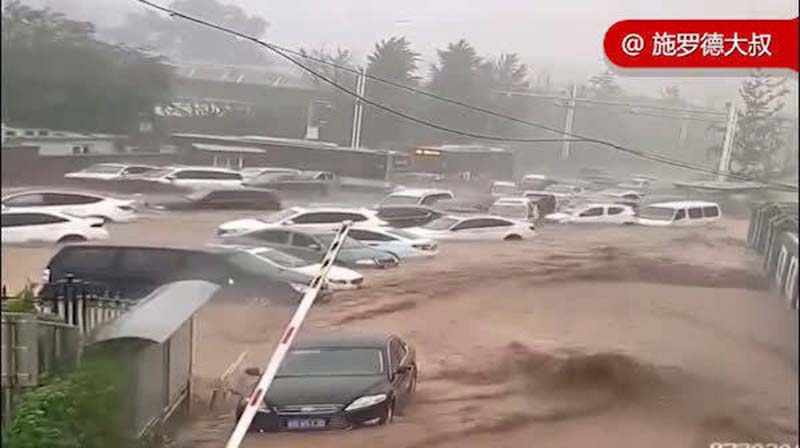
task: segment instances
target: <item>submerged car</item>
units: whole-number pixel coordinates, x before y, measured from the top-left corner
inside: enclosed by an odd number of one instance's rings
[[[249,427],[250,432],[310,431],[354,428],[390,424],[396,412],[407,407],[416,389],[418,372],[415,349],[396,335],[359,335],[337,334],[312,338],[300,338],[293,344]],[[236,412],[237,420],[241,417],[247,398],[243,395]],[[259,376],[263,373],[257,368],[247,368],[245,374]]]
[[[332,231],[320,230],[308,230],[281,226],[277,225],[264,228],[251,232],[221,238],[224,244],[232,244],[259,247],[270,247],[303,259],[311,263],[319,263],[334,240],[336,233]],[[352,238],[346,237],[336,258],[336,264],[351,268],[389,268],[396,267],[399,263],[398,257],[385,251],[372,248],[362,244]]]
[[[489,215],[483,216],[479,215],[463,216],[453,216],[443,217],[418,228],[408,229],[413,233],[436,240],[503,240],[507,241],[527,239],[536,236],[535,226],[531,223]]]
[[[281,203],[279,197],[272,191],[263,189],[243,188],[234,190],[230,189],[199,191],[180,197],[146,204],[148,207],[159,210],[181,211],[198,210],[228,210],[232,209],[245,210],[281,210]]]
[[[633,224],[636,220],[634,209],[630,206],[616,203],[588,203],[581,205],[577,205],[559,212],[547,215],[545,219],[551,222],[558,223],[585,224],[590,223],[601,224]]]

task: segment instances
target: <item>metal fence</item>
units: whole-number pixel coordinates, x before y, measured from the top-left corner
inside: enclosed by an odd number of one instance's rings
[[[13,414],[17,398],[26,391],[39,385],[41,375],[74,365],[79,359],[84,336],[103,323],[111,321],[130,309],[136,302],[117,297],[93,285],[68,276],[63,280],[45,285],[38,296],[18,299],[24,301],[29,300],[32,309],[28,312],[2,312],[2,355],[2,425],[6,425]],[[4,285],[1,298],[3,302],[11,299]]]
[[[46,285],[36,302],[37,311],[57,316],[64,323],[77,327],[82,335],[86,335],[99,325],[105,322],[112,320],[126,312],[134,305],[136,301],[125,299],[109,291],[67,275],[64,279]]]
[[[784,299],[790,308],[796,311],[800,308],[800,301],[798,297],[798,266],[800,259],[798,252],[798,203],[762,203],[754,206],[751,212],[751,218],[748,233],[748,243],[755,251],[763,256],[763,266],[765,273],[777,291]]]

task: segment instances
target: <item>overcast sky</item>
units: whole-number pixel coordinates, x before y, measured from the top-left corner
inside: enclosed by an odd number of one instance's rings
[[[605,31],[615,21],[628,18],[789,18],[798,16],[798,0],[562,0],[558,1],[512,0],[470,1],[460,0],[302,0],[280,1],[252,0],[221,0],[239,6],[252,14],[258,14],[270,22],[266,37],[273,42],[292,47],[341,47],[350,49],[362,60],[378,40],[396,35],[405,35],[429,63],[435,55],[435,49],[464,37],[483,55],[496,55],[502,52],[516,52],[536,71],[543,69],[549,72],[554,82],[582,81],[604,68],[602,42]],[[145,8],[134,0],[26,0],[31,4],[46,4],[75,16],[105,25],[119,20],[127,12]],[[709,97],[734,95],[739,79],[676,79],[674,83],[681,85],[685,92]],[[631,90],[651,93],[674,80],[660,78],[627,80],[622,83]],[[793,111],[797,110],[796,96],[790,105]],[[797,77],[791,83],[797,87]]]

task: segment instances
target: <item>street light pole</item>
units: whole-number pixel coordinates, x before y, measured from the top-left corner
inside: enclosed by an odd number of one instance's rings
[[[356,97],[354,105],[354,109],[352,129],[351,140],[351,148],[356,149],[360,148],[360,141],[362,124],[363,110],[363,102]],[[356,92],[360,97],[364,97],[366,84],[366,78],[364,68],[359,68],[356,83]]]
[[[577,86],[573,84],[570,94],[568,104],[568,110],[567,108],[564,130],[565,141],[563,141],[562,154],[562,160],[568,160],[570,152],[570,142],[569,137],[572,132],[572,128],[574,119],[575,105],[575,101],[577,94]]]
[[[728,115],[725,134],[718,169],[720,173],[718,176],[718,181],[725,181],[730,168],[731,157],[735,135],[738,116],[736,106],[732,103],[728,103]]]

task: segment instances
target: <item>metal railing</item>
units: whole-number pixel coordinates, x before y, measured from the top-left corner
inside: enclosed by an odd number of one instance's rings
[[[118,294],[67,275],[64,279],[49,284],[42,290],[46,292],[39,296],[36,302],[36,307],[39,312],[57,316],[59,320],[69,325],[77,327],[82,335],[86,335],[99,325],[114,319],[128,311],[137,301],[122,298]]]

